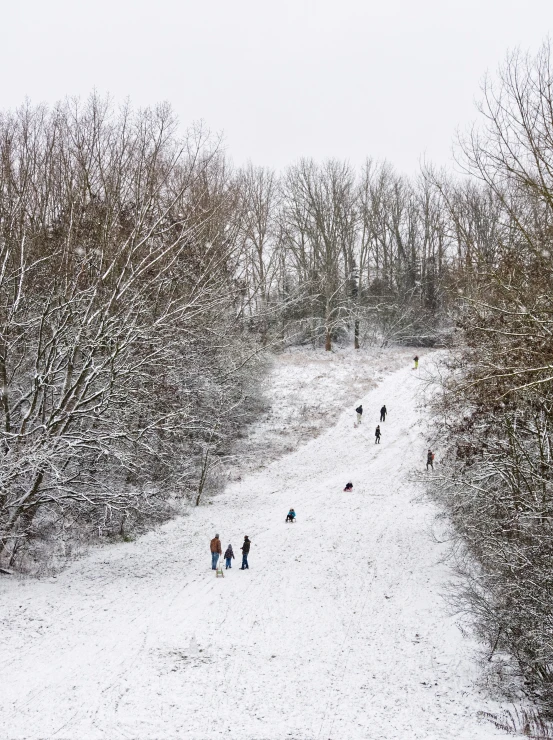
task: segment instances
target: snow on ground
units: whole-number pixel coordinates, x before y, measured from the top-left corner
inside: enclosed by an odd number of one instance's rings
[[[131,543],[98,549],[55,578],[37,580],[9,578],[2,579],[0,658],[3,680],[0,701],[0,736],[4,738],[95,738],[291,740],[390,740],[439,739],[484,740],[502,735],[490,725],[478,722],[477,711],[496,709],[477,687],[479,670],[471,657],[471,642],[461,636],[441,597],[449,572],[443,562],[444,548],[429,536],[436,510],[424,498],[412,472],[423,468],[425,443],[420,380],[409,363],[382,379],[377,387],[344,402],[342,414],[317,437],[232,485],[212,502]],[[237,555],[245,533],[253,540],[249,571],[239,571],[237,561],[221,580],[210,569],[209,540],[219,531],[225,549],[230,541]],[[327,357],[320,363],[326,394],[341,397],[336,388],[344,379],[339,365]],[[374,445],[374,430],[382,402],[389,408],[380,446]],[[353,428],[353,406],[362,399],[365,412],[362,427]],[[290,505],[299,513],[296,525],[284,524]],[[353,494],[341,491],[349,479],[355,484]]]
[[[354,351],[350,348],[337,348],[330,353],[323,350],[306,347],[293,347],[275,356],[268,379],[263,384],[263,392],[269,408],[249,430],[247,438],[236,446],[237,459],[229,472],[229,479],[235,479],[247,472],[255,471],[281,456],[297,449],[299,445],[311,440],[337,421],[344,408],[356,408],[369,390],[375,387],[387,375],[410,362],[414,353],[412,349],[379,349],[371,347]]]

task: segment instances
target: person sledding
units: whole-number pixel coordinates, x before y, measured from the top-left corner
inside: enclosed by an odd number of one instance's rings
[[[377,425],[375,432],[375,444],[380,444],[381,433],[380,426],[381,425]]]
[[[428,470],[429,465],[433,470],[434,454],[430,448],[429,447],[427,454],[426,470]]]
[[[349,492],[353,490],[353,484],[350,482],[348,482],[343,490],[345,491],[343,492]]]
[[[380,413],[380,422],[385,422],[386,417],[387,413],[387,410],[385,405],[384,404],[381,408]]]
[[[296,516],[295,509],[291,508],[288,513],[286,519],[287,524],[289,522],[294,523],[295,521]]]
[[[356,409],[357,419],[357,423],[360,424],[362,420],[363,409],[361,403]]]

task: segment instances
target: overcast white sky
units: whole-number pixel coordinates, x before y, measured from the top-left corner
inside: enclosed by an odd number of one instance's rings
[[[495,70],[508,49],[516,46],[535,51],[553,28],[553,0],[179,0],[4,0],[1,15],[0,67],[2,75],[0,108],[13,108],[29,97],[32,101],[52,103],[67,95],[87,96],[93,88],[122,99],[128,96],[139,106],[170,100],[184,126],[202,118],[213,131],[224,131],[228,151],[238,165],[248,160],[280,168],[302,156],[347,158],[355,165],[368,156],[388,159],[400,169],[411,174],[423,156],[441,165],[449,162],[452,139],[458,126],[465,128],[476,116],[474,104],[484,72]]]

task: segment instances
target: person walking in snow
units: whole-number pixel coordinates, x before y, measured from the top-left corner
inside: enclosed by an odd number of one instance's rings
[[[216,534],[214,538],[210,541],[210,548],[212,556],[212,569],[216,570],[217,565],[219,558],[222,553],[221,543],[219,538],[219,534]]]
[[[360,424],[362,420],[362,416],[363,410],[362,405],[358,405],[360,406],[356,408],[357,418],[357,423]]]
[[[235,557],[233,551],[231,544],[229,544],[225,552],[224,556],[226,565],[226,569],[232,568],[231,563],[232,559]]]
[[[413,358],[414,360],[414,367],[413,369],[417,370],[418,368],[419,357],[417,355]]]
[[[434,454],[429,447],[427,454],[427,458],[426,467],[427,471],[429,466],[433,468]]]
[[[387,410],[385,405],[383,405],[380,411],[380,422],[385,422],[386,414],[387,414]]]
[[[292,508],[291,508],[288,513],[286,518],[286,522],[294,522],[296,515],[295,510]]]
[[[380,440],[381,434],[380,425],[377,425],[375,432],[375,444],[380,444]]]
[[[249,569],[248,560],[248,556],[250,549],[251,542],[248,536],[245,536],[244,542],[241,548],[242,552],[242,565],[240,569],[244,570],[245,569]]]

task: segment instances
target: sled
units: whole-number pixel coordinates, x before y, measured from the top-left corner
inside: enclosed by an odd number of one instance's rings
[[[223,558],[219,558],[219,560],[216,567],[216,577],[224,577],[223,562]]]

